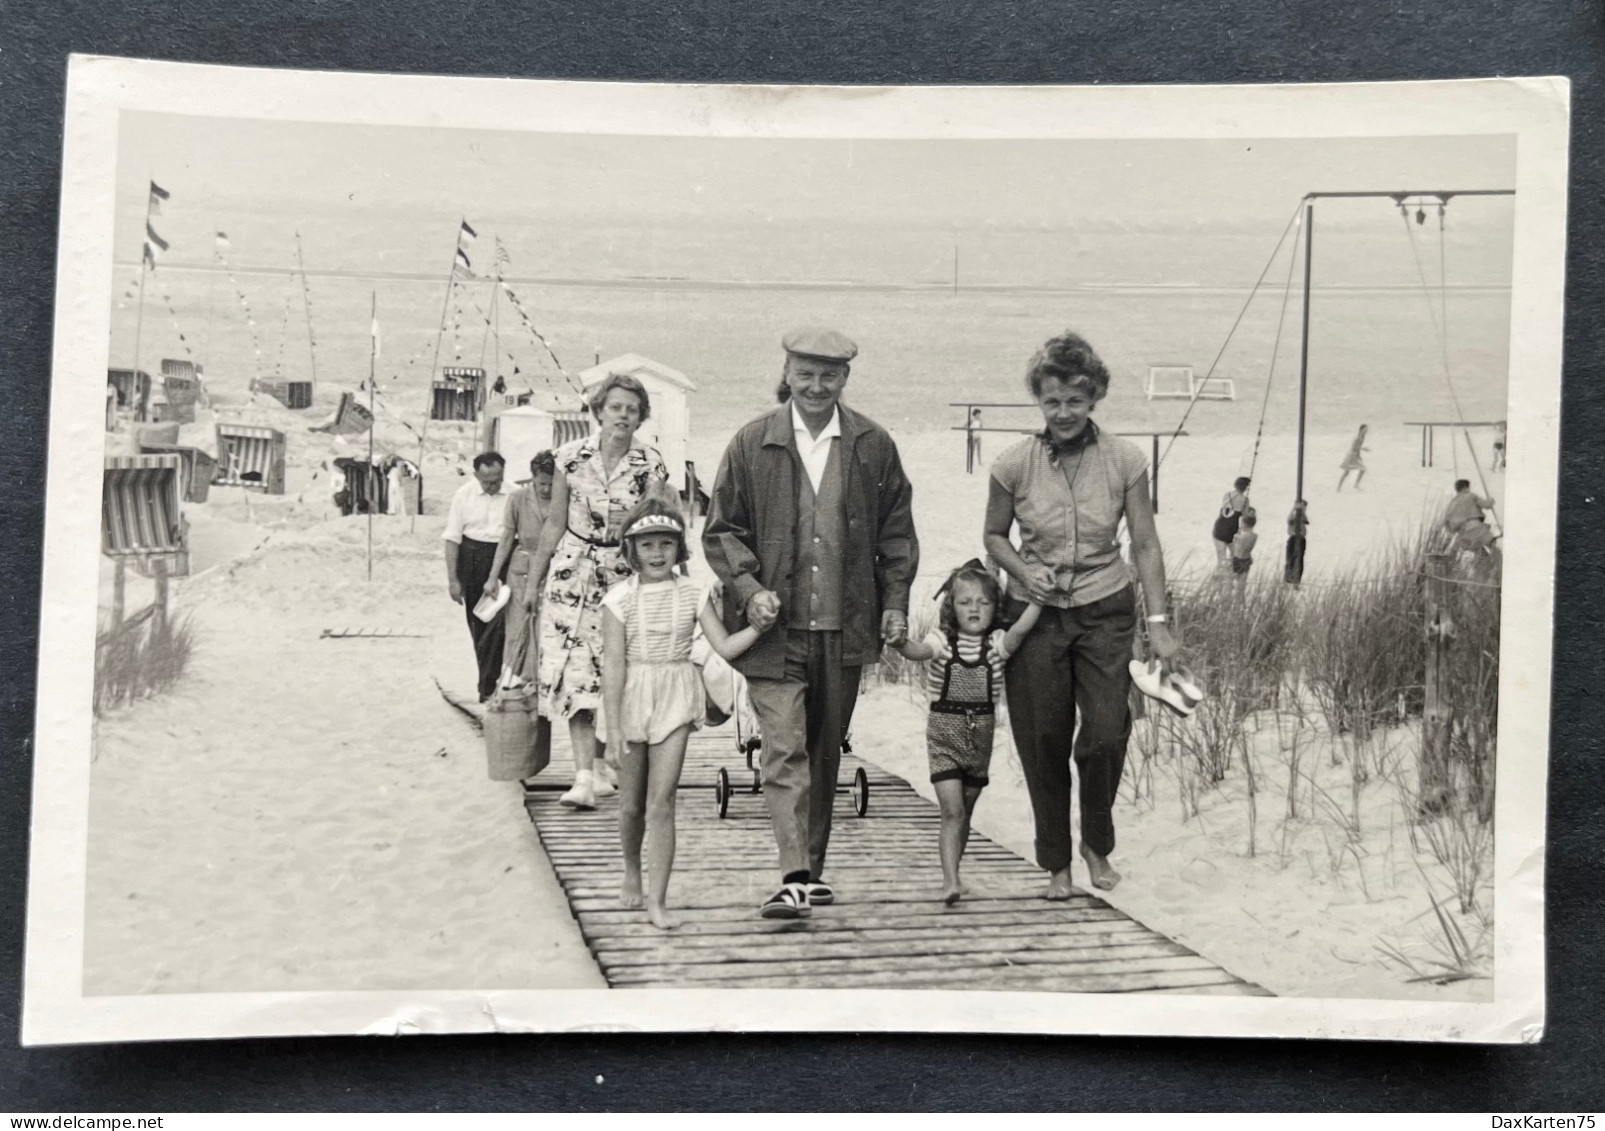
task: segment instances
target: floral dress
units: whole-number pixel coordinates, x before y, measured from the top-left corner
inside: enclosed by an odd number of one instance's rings
[[[602,705],[602,600],[609,588],[632,575],[619,542],[621,520],[645,495],[653,479],[666,483],[669,473],[657,450],[633,445],[618,462],[609,477],[603,471],[598,434],[560,446],[553,455],[568,487],[567,527],[553,554],[546,579],[538,625],[539,686],[542,713],[553,719],[568,718],[583,710],[597,711]]]

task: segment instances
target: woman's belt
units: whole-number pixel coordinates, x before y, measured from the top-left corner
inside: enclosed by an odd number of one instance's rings
[[[599,540],[573,530],[571,526],[566,527],[567,533],[579,540],[597,548],[618,548],[622,543],[618,540]]]

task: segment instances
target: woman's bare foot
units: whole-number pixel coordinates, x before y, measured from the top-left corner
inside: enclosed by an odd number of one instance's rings
[[[634,910],[645,906],[641,880],[639,876],[632,877],[627,875],[621,887],[619,898],[619,904],[622,908]]]
[[[964,885],[955,881],[954,883],[944,885],[940,897],[942,902],[948,906],[953,906],[959,902],[965,890]]]
[[[1051,875],[1048,885],[1044,893],[1043,898],[1050,901],[1066,901],[1072,898],[1073,892],[1070,867],[1067,866]]]
[[[680,925],[680,921],[671,917],[664,906],[654,903],[647,907],[648,918],[652,925],[661,930],[672,930]]]
[[[1121,876],[1109,863],[1106,857],[1100,855],[1083,846],[1081,852],[1089,868],[1091,884],[1097,889],[1104,891],[1112,890],[1121,880]]]

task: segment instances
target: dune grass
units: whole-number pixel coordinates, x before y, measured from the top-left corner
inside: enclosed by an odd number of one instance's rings
[[[148,608],[117,625],[104,627],[97,633],[92,708],[97,716],[119,706],[159,694],[182,679],[194,649],[195,633],[189,618],[183,614],[162,618],[155,616],[153,608]]]

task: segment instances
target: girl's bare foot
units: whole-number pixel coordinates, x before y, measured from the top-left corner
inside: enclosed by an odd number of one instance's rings
[[[952,906],[959,902],[964,892],[963,884],[955,883],[944,887],[941,896],[941,900],[945,905]]]
[[[653,904],[648,906],[647,911],[649,921],[660,930],[672,930],[680,925],[679,920],[672,918],[663,905]]]
[[[1050,901],[1066,901],[1072,898],[1073,892],[1069,865],[1051,875],[1048,885],[1044,893],[1043,898]]]
[[[642,892],[642,884],[639,876],[626,876],[622,885],[619,897],[619,905],[626,909],[639,909],[645,906],[645,902]]]
[[[1093,887],[1105,891],[1111,890],[1121,881],[1121,876],[1109,863],[1106,857],[1100,855],[1083,846],[1081,852],[1088,866]]]

